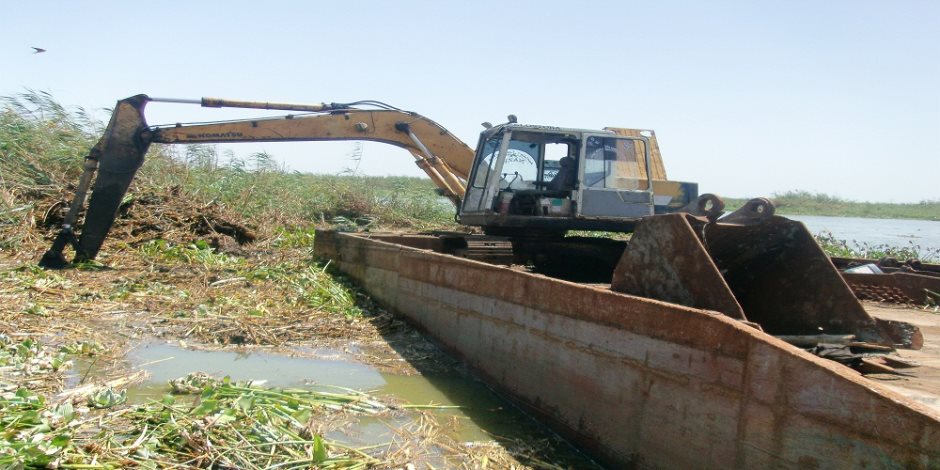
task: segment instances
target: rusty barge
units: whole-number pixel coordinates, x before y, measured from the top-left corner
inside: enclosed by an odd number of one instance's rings
[[[464,360],[492,386],[609,466],[670,467],[940,468],[940,409],[909,398],[914,395],[877,383],[844,366],[816,356],[714,308],[694,308],[615,291],[607,284],[574,282],[450,254],[445,238],[430,235],[362,234],[317,231],[315,252],[368,291],[372,297],[410,320]],[[940,347],[931,337],[920,354],[935,354]],[[940,361],[935,361],[934,382],[927,381],[927,389],[940,383]]]

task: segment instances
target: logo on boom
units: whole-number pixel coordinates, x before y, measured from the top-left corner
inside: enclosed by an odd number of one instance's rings
[[[223,133],[206,133],[190,134],[186,134],[186,139],[223,139],[241,137],[244,135],[240,132],[225,132]]]

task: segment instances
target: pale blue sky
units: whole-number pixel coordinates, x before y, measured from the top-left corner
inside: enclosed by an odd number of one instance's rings
[[[608,126],[652,128],[658,133],[670,178],[699,182],[701,191],[730,196],[756,196],[801,188],[858,200],[909,202],[940,198],[940,1],[842,1],[472,2],[297,2],[58,2],[35,0],[5,4],[0,35],[0,95],[11,95],[29,88],[51,92],[62,104],[96,108],[110,107],[119,98],[141,93],[164,97],[198,98],[204,96],[271,101],[312,102],[375,99],[434,118],[473,147],[482,121],[502,122],[510,112],[525,123],[591,128]],[[241,156],[263,148],[301,171],[335,173],[356,164],[343,157],[352,151],[353,143],[249,144],[234,147]],[[359,168],[364,173],[422,175],[405,151],[367,142]],[[151,124],[257,116],[257,111],[202,110],[191,106],[150,104],[147,118]],[[49,52],[33,55],[30,46],[44,47]]]

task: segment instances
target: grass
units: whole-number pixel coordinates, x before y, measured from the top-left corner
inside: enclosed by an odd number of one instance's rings
[[[926,200],[916,203],[896,203],[862,202],[851,201],[822,193],[813,193],[806,191],[790,191],[783,193],[775,193],[770,197],[780,214],[801,215],[813,215],[843,217],[879,218],[886,219],[915,219],[940,221],[940,200]],[[739,198],[724,198],[728,210],[734,210],[742,206],[749,199]]]
[[[218,252],[202,240],[188,245],[174,245],[162,240],[154,240],[139,247],[140,254],[148,260],[163,264],[165,268],[184,266],[197,266],[227,279],[210,282],[210,288],[233,282],[246,282],[264,285],[279,298],[281,304],[297,308],[310,308],[320,311],[354,317],[362,314],[351,288],[337,277],[326,273],[326,266],[310,259],[310,254],[294,260],[258,263],[249,259]],[[263,315],[267,310],[261,305],[244,305],[237,297],[229,296],[222,298],[214,298],[210,304],[201,304],[199,309],[204,312],[221,305],[242,310],[252,315]],[[158,282],[152,283],[122,285],[116,295],[124,297],[135,291],[159,292],[168,288]],[[287,231],[281,230],[275,244],[287,250],[285,240],[309,240],[310,244],[306,245],[307,251],[312,245],[312,234],[308,231]]]
[[[245,217],[276,227],[335,223],[355,228],[384,227],[418,229],[450,224],[453,218],[453,208],[443,204],[430,183],[419,178],[316,175],[290,172],[263,165],[245,166],[237,160],[220,167],[196,166],[191,162],[183,166],[177,158],[170,173],[159,173],[159,178],[167,181],[152,181],[152,184],[181,187],[184,193],[200,200],[216,202],[226,207],[235,208]],[[154,161],[152,167],[169,166],[166,159]],[[157,178],[146,174],[145,165],[143,177]]]

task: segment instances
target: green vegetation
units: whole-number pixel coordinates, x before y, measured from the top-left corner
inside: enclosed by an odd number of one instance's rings
[[[248,259],[218,252],[201,239],[190,245],[172,245],[163,240],[155,240],[141,245],[140,252],[147,260],[169,266],[198,266],[216,275],[223,274],[234,281],[264,284],[268,293],[277,298],[282,307],[301,309],[310,308],[320,311],[354,317],[362,314],[351,289],[338,278],[327,273],[325,267],[311,260],[309,251],[303,256],[289,260],[258,262]],[[263,315],[267,310],[263,304],[245,304],[239,296],[211,297],[207,303],[197,305],[196,311],[204,313],[222,308],[232,313],[246,313],[253,316]],[[167,289],[160,283],[122,285],[117,294],[127,296],[128,292],[146,292],[159,294]],[[304,235],[310,235],[309,242],[304,248],[308,251],[312,246],[312,233],[303,231],[281,231],[277,241],[302,239]],[[215,286],[224,285],[217,280]]]
[[[311,390],[266,388],[247,383],[234,383],[227,378],[215,379],[204,374],[191,375],[170,381],[164,400],[128,406],[126,391],[116,391],[109,387],[96,387],[86,391],[84,403],[70,396],[52,398],[24,387],[5,385],[0,390],[0,464],[7,468],[121,468],[129,466],[155,468],[181,464],[191,467],[220,468],[365,468],[383,461],[363,451],[332,442],[314,431],[316,421],[326,413],[379,414],[389,409],[385,404],[361,392],[347,389]],[[14,344],[7,338],[0,338],[0,364],[16,368],[33,380],[42,375],[58,372],[57,359],[60,367],[72,364],[62,350],[53,357],[47,347],[30,340]],[[197,394],[197,400],[177,400],[179,394]]]
[[[246,165],[243,160],[234,159],[222,166],[205,166],[198,162],[182,160],[178,158],[158,160],[142,170],[142,179],[150,179],[146,184],[164,187],[180,186],[186,195],[203,201],[219,203],[260,224],[275,227],[333,223],[351,228],[387,227],[421,229],[452,223],[454,208],[436,194],[430,182],[418,178],[317,175],[287,172],[269,165],[270,157],[264,154],[255,154],[250,157],[251,165]],[[153,170],[161,166],[170,167],[172,171],[153,174]],[[211,146],[202,149],[212,152]]]
[[[783,194],[775,193],[770,197],[780,214],[871,218],[940,220],[940,200],[926,201],[906,204],[894,203],[860,202],[850,201],[826,194],[803,191],[789,191]],[[741,198],[724,198],[728,210],[734,210],[742,206],[749,199]]]
[[[295,337],[308,336],[320,326],[319,314],[339,314],[341,318],[362,317],[361,302],[341,280],[310,261],[314,224],[331,224],[361,230],[375,226],[421,228],[449,222],[453,213],[424,181],[416,178],[376,178],[302,175],[276,168],[268,156],[261,154],[219,165],[213,147],[199,146],[185,148],[154,147],[125,201],[136,219],[155,226],[152,237],[139,238],[131,229],[113,239],[119,263],[127,267],[143,264],[141,274],[108,281],[108,272],[95,273],[105,278],[85,291],[69,279],[73,273],[45,271],[30,264],[0,273],[1,291],[9,308],[0,325],[3,331],[15,331],[25,317],[41,329],[69,314],[59,304],[25,292],[67,292],[73,305],[96,304],[87,311],[98,311],[105,305],[135,305],[186,329],[185,336],[210,343],[278,344]],[[328,440],[313,431],[313,419],[330,420],[325,414],[374,413],[386,410],[383,404],[353,390],[322,391],[269,389],[221,380],[200,384],[198,400],[179,401],[171,396],[159,402],[130,406],[125,389],[110,386],[89,388],[81,397],[54,397],[76,355],[93,355],[103,347],[92,341],[73,341],[54,349],[30,339],[17,342],[0,333],[0,424],[0,466],[78,468],[101,468],[183,466],[239,468],[366,468],[383,460]],[[56,213],[62,211],[81,170],[82,160],[102,129],[84,110],[66,110],[46,94],[30,92],[3,100],[0,125],[0,251],[34,253],[48,242],[42,238],[55,230]],[[276,249],[282,257],[237,256],[213,246],[190,230],[189,222],[208,208],[235,224],[256,227],[260,248]],[[190,276],[160,276],[169,270],[194,273]],[[76,318],[71,319],[69,328],[84,331]],[[97,264],[87,263],[79,268],[95,271]],[[180,393],[182,381],[173,381],[173,390]]]
[[[362,314],[350,289],[310,260],[314,225],[328,225],[342,229],[367,230],[376,227],[414,230],[452,226],[454,208],[436,193],[431,182],[420,178],[313,175],[284,171],[267,154],[254,154],[245,159],[231,157],[222,165],[213,146],[153,146],[124,203],[136,226],[122,232],[120,220],[111,241],[121,250],[131,249],[152,265],[198,267],[209,275],[269,285],[281,297],[261,303],[244,301],[237,297],[209,298],[193,307],[194,312],[228,311],[260,315],[272,309],[274,304],[302,310],[309,309],[351,316]],[[28,91],[16,96],[3,98],[0,114],[0,234],[0,251],[38,250],[48,243],[43,237],[53,233],[71,195],[68,190],[78,179],[83,159],[103,128],[83,109],[67,110],[46,93]],[[192,225],[206,219],[208,211],[234,225],[250,226],[265,247],[286,252],[299,251],[301,255],[262,261],[235,255],[214,242],[205,240],[215,235],[212,230],[194,233]],[[165,295],[171,287],[158,282],[134,280],[119,284],[110,296],[115,301],[133,296]],[[39,288],[69,287],[58,273],[33,270],[27,273],[7,273],[7,280]],[[45,314],[45,307],[30,304],[26,309],[35,314]],[[94,262],[80,267],[95,270]],[[192,291],[188,287],[175,293]]]
[[[901,261],[912,260],[921,260],[927,262],[935,262],[940,261],[940,249],[928,250],[912,243],[907,246],[893,246],[885,244],[853,243],[836,238],[832,233],[824,232],[813,236],[828,255],[837,257],[870,259],[877,260],[887,257],[894,258]]]
[[[277,167],[266,153],[220,163],[213,146],[153,147],[119,211],[119,216],[96,262],[81,263],[71,270],[45,271],[34,264],[58,229],[87,154],[102,128],[82,110],[66,110],[45,93],[29,92],[2,100],[0,120],[0,467],[105,468],[361,468],[452,467],[481,468],[565,468],[549,462],[569,448],[556,439],[527,431],[523,439],[496,437],[478,446],[464,446],[456,440],[457,420],[441,426],[426,403],[391,408],[361,393],[318,385],[295,389],[273,389],[192,375],[170,382],[170,393],[196,393],[196,397],[174,396],[141,404],[135,390],[147,375],[144,369],[132,371],[124,353],[149,341],[172,341],[182,348],[263,348],[274,353],[313,354],[321,348],[340,351],[381,372],[402,375],[428,370],[456,373],[451,362],[411,329],[311,258],[315,225],[352,230],[453,228],[453,209],[426,180],[417,178],[376,178],[297,174]],[[358,427],[386,423],[394,430],[389,441],[359,449]],[[385,335],[408,339],[391,344]]]

